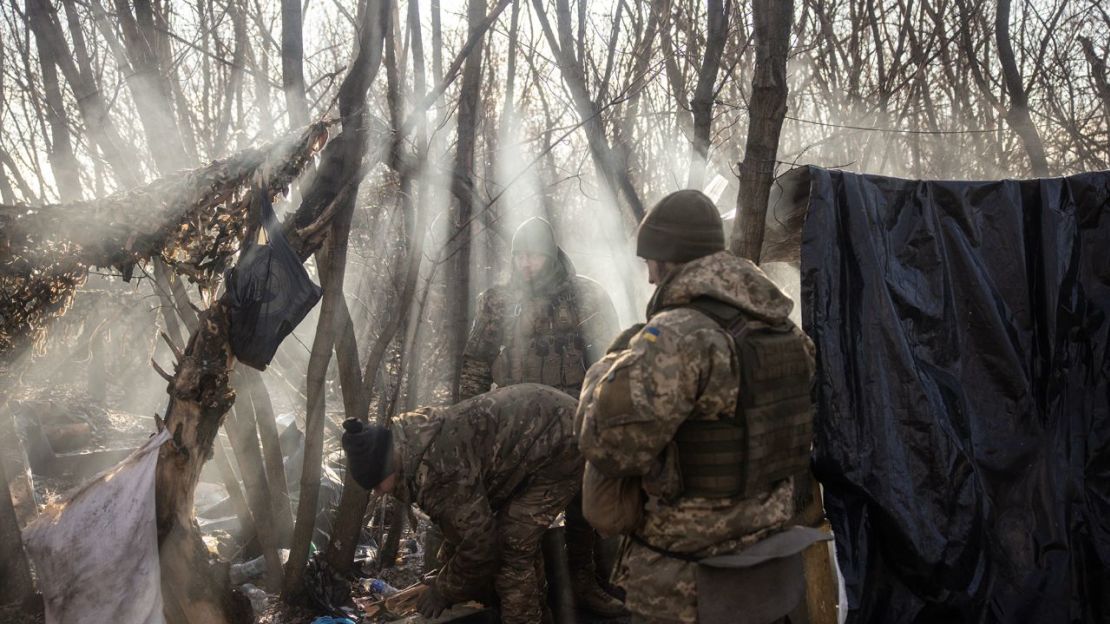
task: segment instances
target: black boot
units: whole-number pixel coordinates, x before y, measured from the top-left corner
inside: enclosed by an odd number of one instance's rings
[[[626,613],[622,603],[611,595],[600,585],[597,573],[594,551],[598,536],[581,514],[581,498],[577,497],[572,503],[566,514],[566,533],[567,557],[570,570],[571,586],[577,607],[604,617],[618,617]]]

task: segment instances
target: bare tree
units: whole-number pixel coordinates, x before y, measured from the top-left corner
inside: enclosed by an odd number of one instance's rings
[[[786,69],[791,21],[793,17],[793,3],[780,0],[753,0],[753,13],[756,48],[756,58],[749,109],[750,121],[744,159],[740,164],[740,188],[737,203],[737,217],[731,236],[731,247],[733,252],[758,264],[762,249],[768,200],[774,173],[781,130],[786,110],[787,87]]]
[[[110,116],[102,94],[95,82],[95,78],[81,34],[72,33],[76,53],[70,51],[48,0],[27,0],[27,14],[30,25],[41,45],[51,50],[51,54],[73,91],[87,130],[113,168],[115,175],[127,185],[137,185],[142,179],[141,174],[125,155],[125,143]]]
[[[305,215],[304,206],[334,206],[336,218],[330,228],[329,243],[318,259],[324,290],[319,322],[309,363],[304,461],[294,534],[282,594],[293,599],[303,591],[304,569],[314,528],[321,467],[324,415],[324,380],[331,352],[334,347],[336,317],[342,300],[347,240],[366,149],[367,125],[366,99],[368,90],[381,64],[385,30],[390,14],[390,0],[371,0],[362,10],[359,23],[358,52],[339,91],[339,102],[344,131],[327,147],[323,162],[305,196],[300,213]],[[306,227],[310,224],[307,218],[300,222]]]
[[[1107,74],[1106,55],[1098,53],[1092,40],[1088,37],[1079,37],[1085,57],[1089,67],[1092,81],[1102,103],[1103,111],[1108,126],[1110,126],[1110,81]]]
[[[0,579],[4,579],[0,586],[0,605],[27,600],[34,592],[29,566],[23,548],[20,526],[7,485],[10,481],[5,473],[4,462],[0,460],[0,484],[5,485],[0,491]],[[9,411],[0,406],[0,418],[13,418]]]
[[[36,40],[42,78],[47,116],[51,129],[50,161],[57,182],[60,200],[64,202],[78,200],[82,195],[78,166],[70,138],[69,121],[58,78],[53,48],[42,43],[41,39]],[[27,9],[42,10],[39,6],[33,5]]]
[[[633,185],[627,169],[627,149],[611,147],[608,139],[598,103],[593,100],[588,91],[583,67],[584,59],[575,57],[575,41],[572,33],[569,0],[556,0],[556,18],[558,36],[552,28],[541,0],[532,0],[534,14],[540,23],[549,46],[558,61],[560,73],[570,92],[588,141],[590,153],[600,176],[615,199],[621,196],[625,197],[632,220],[637,222],[643,217],[644,208],[638,192]]]
[[[449,262],[447,289],[447,298],[451,303],[449,327],[453,367],[452,378],[452,399],[458,400],[460,363],[467,336],[469,313],[471,254],[471,235],[466,231],[471,229],[475,208],[474,155],[481,81],[483,44],[481,37],[468,55],[464,64],[458,109],[457,142],[452,183],[453,200],[450,217],[452,236],[456,238]],[[487,11],[486,0],[470,0],[467,12],[470,34],[478,33]]]
[[[303,71],[303,40],[301,6],[300,0],[282,0],[281,5],[282,28],[281,37],[282,81],[291,124],[295,127],[308,124],[309,114]]]
[[[998,0],[995,24],[999,59],[1002,65],[1004,82],[1010,99],[1010,108],[1006,116],[1007,121],[1021,139],[1031,164],[1033,174],[1038,177],[1047,177],[1049,173],[1047,157],[1043,142],[1032,121],[1029,110],[1028,97],[1015,58],[1010,36],[1010,0]]]
[[[713,115],[713,106],[717,89],[717,78],[727,35],[731,0],[708,0],[706,38],[703,61],[698,74],[698,79],[691,104],[693,119],[693,132],[691,154],[691,163],[687,186],[691,188],[701,188],[705,183],[705,172],[711,140],[711,134]]]

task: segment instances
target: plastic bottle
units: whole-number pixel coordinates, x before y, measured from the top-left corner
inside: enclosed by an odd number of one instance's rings
[[[379,579],[370,579],[369,586],[370,591],[381,596],[389,596],[398,592],[399,590],[383,580]]]

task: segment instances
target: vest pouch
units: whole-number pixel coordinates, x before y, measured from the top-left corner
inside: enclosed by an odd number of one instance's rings
[[[690,496],[749,498],[770,490],[777,483],[809,472],[814,406],[811,398],[812,368],[804,339],[789,320],[772,322],[752,317],[726,303],[700,297],[687,305],[714,320],[732,337],[740,374],[738,398],[735,413],[722,416],[716,421],[697,420],[684,422],[676,435],[684,479]]]
[[[814,543],[831,539],[828,533],[811,528],[796,526],[766,538],[736,553],[711,557],[698,561],[696,571],[696,580],[698,619],[699,624],[769,624],[789,615],[793,624],[807,621],[805,599],[804,550]]]
[[[641,487],[641,479],[637,477],[614,478],[605,476],[587,460],[583,477],[582,496],[583,516],[604,538],[631,533],[640,523],[643,511],[644,499]]]
[[[715,420],[687,420],[678,428],[674,439],[678,452],[678,461],[683,487],[682,495],[688,497],[725,498],[737,496],[743,491],[746,444],[745,431],[741,423],[733,419]]]

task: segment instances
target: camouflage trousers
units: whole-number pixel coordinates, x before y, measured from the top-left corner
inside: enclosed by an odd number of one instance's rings
[[[533,624],[543,621],[546,604],[546,581],[544,574],[542,539],[545,532],[580,489],[582,466],[580,456],[576,455],[564,458],[553,458],[549,464],[535,473],[522,491],[497,512],[497,526],[500,563],[493,580],[493,589],[500,604],[501,620],[504,624]],[[441,552],[441,559],[448,560],[455,549],[455,544],[446,542]]]
[[[698,596],[696,580],[696,563],[664,556],[626,539],[615,575],[618,582],[626,591],[626,605],[632,615],[633,624],[698,624]],[[803,619],[782,618],[764,624],[787,624],[807,621]]]
[[[582,466],[580,457],[556,458],[532,477],[526,488],[497,514],[501,559],[501,564],[494,580],[496,592],[501,602],[501,614],[503,624],[533,623],[542,621],[546,594],[541,575],[543,570],[541,544],[543,534],[580,489]]]
[[[694,624],[697,620],[696,564],[664,556],[625,539],[614,576],[614,581],[626,591],[626,606],[636,622],[666,624]]]

